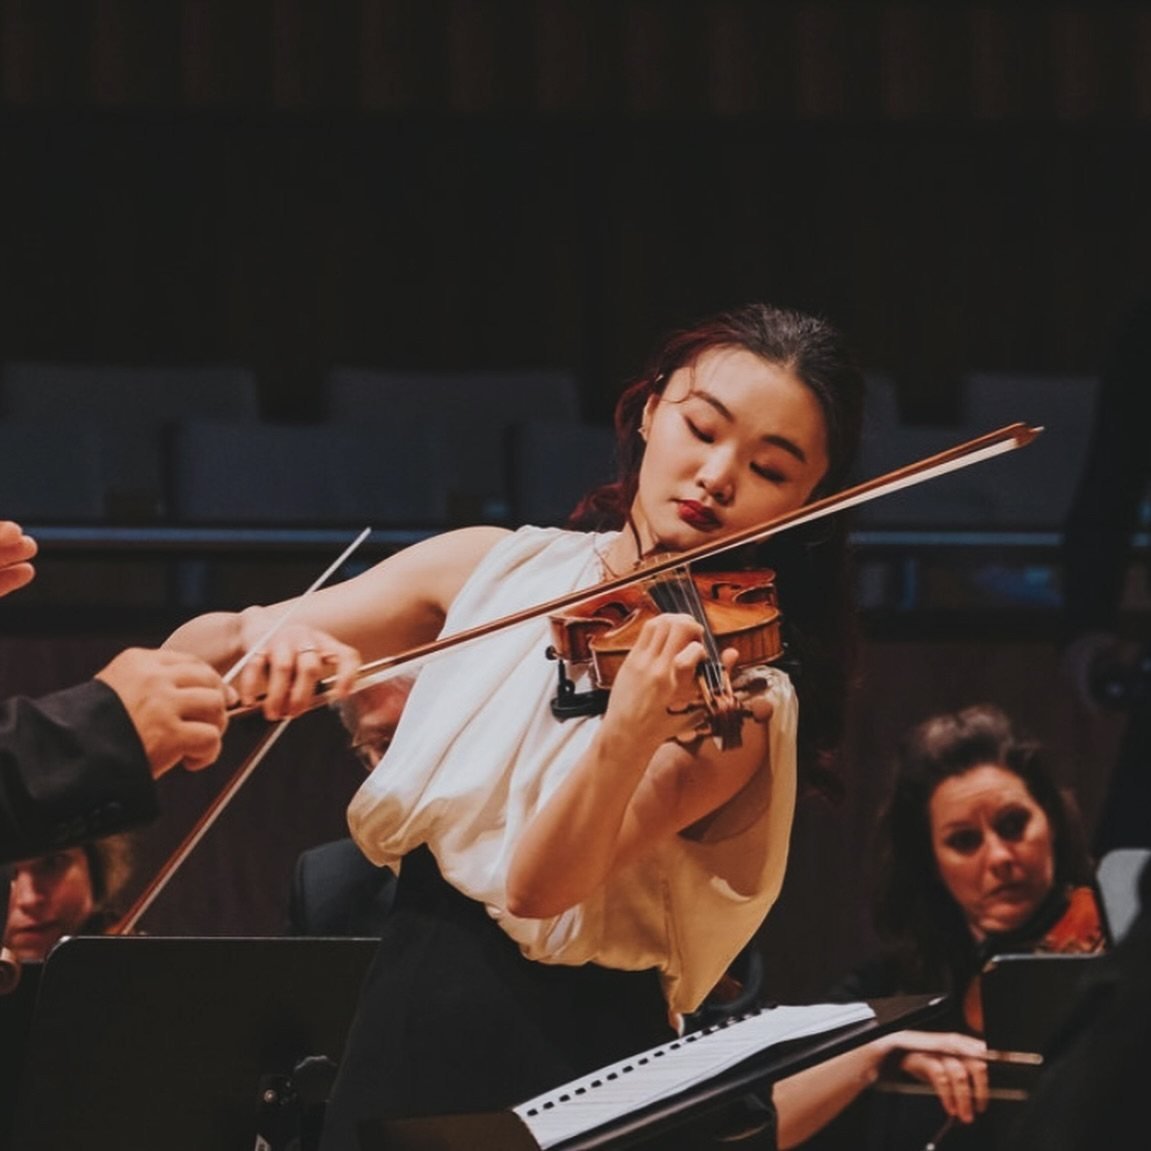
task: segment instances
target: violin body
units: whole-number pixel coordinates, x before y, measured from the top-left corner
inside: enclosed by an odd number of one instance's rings
[[[731,685],[730,678],[720,658],[721,650],[733,647],[738,651],[736,667],[772,662],[782,656],[781,619],[771,570],[692,573],[682,569],[646,580],[637,585],[584,601],[577,610],[550,615],[553,642],[550,654],[565,663],[590,665],[592,681],[597,692],[608,691],[649,618],[664,612],[688,613],[703,625],[708,658],[701,663],[697,676],[701,694],[698,706],[707,716],[697,727],[698,734],[712,734],[723,749],[740,746],[742,721],[747,714]]]
[[[738,651],[737,667],[775,661],[782,655],[781,618],[772,570],[692,573],[691,577],[702,603],[709,628],[719,648],[735,647]],[[663,610],[641,588],[631,587],[587,601],[571,612],[555,614],[550,617],[554,650],[559,658],[576,665],[590,663],[595,687],[608,690],[646,621]]]

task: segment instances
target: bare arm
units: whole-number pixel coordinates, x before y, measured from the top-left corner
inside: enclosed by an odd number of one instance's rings
[[[879,1081],[884,1068],[893,1061],[902,1072],[933,1087],[946,1113],[968,1124],[986,1108],[988,1085],[984,1056],[987,1046],[979,1039],[956,1032],[897,1031],[809,1068],[774,1084],[772,1097],[777,1113],[777,1140],[781,1151],[796,1147],[832,1121],[867,1088]]]
[[[317,591],[305,599],[251,607],[235,613],[208,613],[188,621],[169,636],[163,647],[195,653],[224,673],[266,636],[274,623],[291,607],[292,615],[262,646],[264,656],[247,662],[234,683],[244,704],[252,704],[262,696],[264,713],[273,719],[300,713],[313,703],[316,683],[335,675],[337,696],[352,690],[356,673],[364,662],[405,651],[435,638],[460,587],[489,548],[508,531],[501,528],[476,527],[445,533],[391,555],[359,576]]]
[[[745,723],[743,744],[739,749],[720,751],[709,738],[686,745],[674,741],[684,730],[684,716],[673,714],[696,697],[695,669],[704,655],[699,624],[689,617],[669,614],[655,617],[647,623],[616,677],[601,727],[585,755],[528,826],[517,847],[508,875],[508,910],[521,917],[549,918],[588,898],[611,873],[718,808],[741,789],[766,758],[766,730],[758,723]],[[729,665],[736,652],[725,653]]]

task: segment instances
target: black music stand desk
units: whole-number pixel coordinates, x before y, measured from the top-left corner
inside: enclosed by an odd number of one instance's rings
[[[942,997],[923,995],[871,1000],[874,1018],[836,1028],[805,1039],[794,1040],[767,1047],[729,1069],[678,1094],[551,1145],[549,1151],[589,1151],[633,1147],[757,1089],[894,1030],[922,1025],[942,1010]],[[361,1151],[540,1151],[540,1145],[520,1117],[510,1110],[496,1113],[369,1121],[361,1127]]]
[[[363,978],[377,945],[374,939],[283,937],[249,938],[91,937],[63,939],[43,963],[28,1032],[4,1040],[25,1045],[12,1120],[11,1151],[54,1151],[161,1148],[165,1151],[273,1151],[300,1146],[300,1124],[307,1121],[314,1087],[318,1103],[326,1099],[326,1069],[340,1060]]]

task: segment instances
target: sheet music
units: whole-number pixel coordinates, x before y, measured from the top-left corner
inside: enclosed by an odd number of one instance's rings
[[[531,1132],[542,1151],[710,1079],[750,1057],[779,1043],[820,1034],[846,1025],[875,1019],[875,1011],[866,1003],[791,1005],[769,1008],[695,1032],[600,1069],[512,1108]]]

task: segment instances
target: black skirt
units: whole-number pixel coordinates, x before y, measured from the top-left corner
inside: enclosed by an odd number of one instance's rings
[[[460,894],[442,878],[430,852],[422,847],[404,858],[393,911],[385,924],[378,951],[363,985],[357,1013],[326,1112],[321,1151],[359,1151],[355,1133],[362,1119],[484,1112],[508,1108],[609,1063],[674,1038],[657,971],[624,972],[590,964],[577,967],[529,961],[480,904]]]

